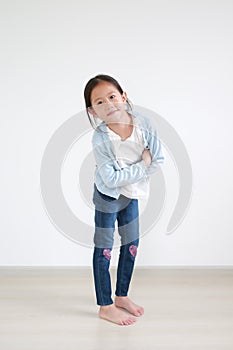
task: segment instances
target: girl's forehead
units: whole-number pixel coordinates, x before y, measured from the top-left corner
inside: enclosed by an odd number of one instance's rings
[[[94,92],[94,90],[98,91],[101,90],[107,90],[111,89],[113,90],[117,90],[117,89],[112,83],[103,81],[103,82],[98,83],[98,85],[96,85],[92,91]]]

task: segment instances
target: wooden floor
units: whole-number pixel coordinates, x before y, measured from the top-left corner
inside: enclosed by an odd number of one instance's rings
[[[215,269],[193,268],[181,269],[168,268],[142,269],[136,268],[130,290],[130,297],[136,302],[145,307],[145,313],[133,326],[121,326],[99,319],[97,315],[98,308],[95,303],[95,296],[93,290],[93,282],[91,268],[6,268],[0,267],[0,350],[7,350],[61,350],[129,350],[199,350],[233,350],[233,269]],[[115,282],[115,270],[112,268],[113,290]]]

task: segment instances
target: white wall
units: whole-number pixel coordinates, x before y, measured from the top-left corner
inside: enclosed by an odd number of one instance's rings
[[[233,3],[229,1],[176,1],[168,0],[135,2],[127,1],[50,1],[9,0],[1,3],[0,13],[1,57],[1,178],[1,226],[0,265],[91,265],[91,250],[74,243],[66,238],[53,226],[43,208],[40,197],[39,180],[41,159],[48,141],[57,128],[69,118],[84,109],[83,88],[88,79],[98,73],[107,73],[118,79],[134,103],[153,110],[165,118],[179,134],[186,147],[192,162],[194,181],[192,203],[184,221],[172,235],[165,235],[165,229],[174,203],[168,198],[178,184],[174,177],[174,166],[168,154],[163,170],[167,182],[168,200],[164,214],[155,229],[142,239],[137,264],[142,265],[233,265],[232,209],[233,205],[232,186],[233,171],[232,152],[233,140],[232,136],[233,46]]]

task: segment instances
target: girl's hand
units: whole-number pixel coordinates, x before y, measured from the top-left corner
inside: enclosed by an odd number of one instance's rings
[[[142,158],[146,164],[147,168],[148,167],[150,166],[152,161],[152,157],[150,151],[151,150],[145,149],[144,150],[142,154]]]

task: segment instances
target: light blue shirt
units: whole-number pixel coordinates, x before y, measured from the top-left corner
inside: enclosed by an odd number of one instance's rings
[[[104,121],[101,123],[94,132],[92,139],[92,143],[93,151],[96,163],[95,176],[95,183],[98,190],[103,193],[114,198],[118,199],[121,191],[121,187],[130,184],[135,183],[150,175],[158,170],[160,164],[164,162],[164,157],[162,153],[160,140],[157,135],[157,132],[150,119],[135,111],[130,112],[131,116],[136,119],[137,123],[141,130],[144,142],[145,149],[149,149],[152,157],[152,161],[150,167],[148,168],[143,160],[126,167],[122,168],[119,166],[114,147],[108,135],[108,128]]]

